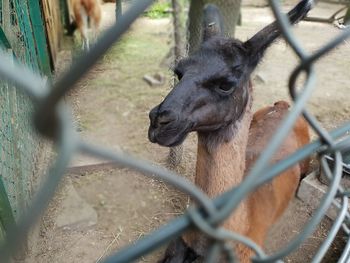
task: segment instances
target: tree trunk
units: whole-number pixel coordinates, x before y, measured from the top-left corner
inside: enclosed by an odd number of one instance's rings
[[[172,0],[173,16],[174,35],[175,47],[174,46],[175,63],[180,59],[186,55],[186,45],[185,40],[186,42],[185,35],[186,30],[185,28],[186,20],[184,12],[184,5],[183,1],[179,0]]]
[[[184,2],[181,0],[172,0],[173,16],[174,38],[174,58],[176,63],[182,58],[186,55],[186,51],[185,34],[186,31],[185,26],[186,22],[185,16],[183,11],[184,7]],[[170,150],[167,161],[169,168],[174,169],[181,163],[183,154],[183,147],[184,146],[180,145],[175,147],[171,147]],[[176,80],[174,77],[174,85],[176,84]]]
[[[348,8],[344,18],[344,24],[346,25],[350,25],[350,2],[348,5]]]
[[[225,35],[232,37],[234,37],[235,31],[235,27],[239,19],[240,13],[241,0],[191,0],[191,3],[189,13],[189,51],[190,53],[194,51],[198,48],[200,43],[202,39],[201,29],[202,19],[202,14],[203,8],[207,3],[211,3],[216,4],[219,8],[222,14],[224,20],[225,30]]]
[[[120,16],[121,18],[122,12],[122,0],[116,0],[116,10],[115,8],[116,14],[116,21],[119,21]]]

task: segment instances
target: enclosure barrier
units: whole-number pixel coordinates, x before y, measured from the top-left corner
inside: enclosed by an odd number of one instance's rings
[[[35,184],[39,179],[36,172],[38,167],[39,150],[42,146],[36,132],[33,128],[31,117],[33,113],[33,106],[32,102],[26,95],[15,89],[10,85],[0,80],[0,238],[1,240],[7,226],[12,223],[21,216],[21,212],[26,209],[28,202],[31,198],[35,188]],[[39,1],[27,0],[0,0],[0,45],[5,51],[14,56],[14,59],[20,61],[29,67],[34,71],[47,75],[51,75],[51,61],[45,31],[44,17],[41,12]]]
[[[350,235],[349,224],[350,215],[347,208],[349,191],[340,185],[342,170],[342,155],[350,149],[350,122],[329,133],[321,127],[314,117],[306,110],[306,104],[315,87],[314,63],[350,36],[350,27],[323,47],[311,54],[306,52],[291,32],[288,20],[280,11],[280,7],[276,0],[269,1],[286,40],[300,58],[300,63],[292,73],[289,82],[289,91],[294,101],[294,105],[272,141],[264,151],[252,170],[243,182],[218,198],[211,200],[190,182],[165,169],[122,153],[116,153],[83,141],[75,131],[69,114],[60,100],[73,86],[126,30],[129,26],[152,2],[151,0],[136,1],[131,9],[120,18],[119,24],[111,27],[100,39],[88,54],[83,55],[56,83],[47,83],[22,65],[9,66],[11,58],[4,53],[0,52],[0,78],[13,84],[30,98],[35,106],[34,124],[41,134],[55,141],[57,146],[57,157],[35,199],[32,205],[20,219],[16,225],[12,225],[7,231],[5,240],[0,245],[0,262],[8,262],[12,254],[16,253],[25,236],[47,206],[64,174],[69,161],[78,152],[111,160],[118,166],[130,167],[146,175],[169,183],[187,194],[198,203],[196,207],[190,207],[186,213],[133,244],[106,258],[103,262],[131,262],[150,252],[191,228],[196,227],[215,240],[209,250],[206,262],[215,262],[221,252],[227,253],[230,263],[235,261],[234,251],[225,243],[232,240],[246,244],[256,252],[254,262],[277,262],[294,250],[313,232],[332,203],[338,207],[338,215],[328,235],[311,262],[320,262],[341,226],[348,240]],[[267,182],[292,165],[309,156],[316,152],[320,158],[321,168],[330,181],[329,187],[318,208],[303,230],[284,248],[272,255],[266,255],[263,250],[247,238],[220,228],[216,225],[229,216],[247,194]],[[269,165],[269,160],[287,134],[300,114],[303,114],[313,129],[318,134],[319,139],[299,150],[284,160],[272,166]],[[295,83],[298,77],[303,71],[307,76],[303,89],[297,94]],[[350,262],[350,242],[348,241],[338,262]],[[334,156],[334,168],[330,169],[325,154]]]

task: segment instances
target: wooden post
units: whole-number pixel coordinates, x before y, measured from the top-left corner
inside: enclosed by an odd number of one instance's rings
[[[7,229],[15,224],[15,220],[12,211],[10,203],[7,194],[2,178],[0,176],[0,241],[1,243],[4,233],[6,234],[6,229]]]
[[[0,47],[4,49],[10,49],[11,47],[9,42],[7,38],[6,37],[6,36],[1,27],[0,28]]]
[[[40,70],[47,76],[51,75],[52,63],[50,59],[48,43],[47,44],[46,30],[44,25],[43,18],[39,2],[38,0],[28,0],[28,5],[31,23],[34,39],[36,46],[36,50],[38,57],[38,62]]]

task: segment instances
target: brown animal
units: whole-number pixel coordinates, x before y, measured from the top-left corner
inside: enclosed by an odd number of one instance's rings
[[[300,175],[304,174],[308,171],[309,160],[307,159],[292,167],[282,173],[268,184],[261,187],[255,192],[248,197],[247,204],[249,210],[248,219],[249,225],[253,226],[257,225],[258,227],[250,228],[246,235],[262,246],[268,230],[278,219],[283,213],[294,196],[300,180]],[[284,101],[279,101],[272,106],[266,107],[258,111],[254,114],[249,132],[248,143],[246,153],[246,170],[245,174],[249,173],[249,168],[252,167],[262,151],[272,139],[283,119],[288,112],[289,104]],[[272,157],[271,163],[275,163],[285,158],[303,146],[310,142],[310,137],[307,123],[304,118],[300,117],[279,149]],[[246,258],[243,262],[249,262]]]
[[[83,49],[89,50],[90,46],[88,28],[89,30],[90,24],[95,38],[100,25],[101,17],[101,8],[99,0],[71,0],[72,7],[73,9],[74,19],[83,41],[82,48]]]
[[[247,173],[266,145],[272,138],[278,126],[288,111],[288,104],[282,101],[260,110],[253,116],[251,109],[252,103],[252,89],[250,75],[261,59],[266,49],[280,34],[276,23],[272,23],[245,42],[221,36],[221,25],[219,12],[215,6],[209,5],[205,9],[204,30],[204,41],[198,51],[179,62],[175,69],[179,82],[166,97],[163,102],[154,108],[150,113],[149,141],[165,146],[174,146],[180,144],[190,132],[196,131],[198,135],[198,142],[195,184],[212,198],[241,183]],[[262,247],[268,230],[281,215],[294,195],[299,182],[300,174],[307,170],[307,161],[288,169],[270,182],[262,186],[246,198],[223,224],[225,228],[248,237]],[[160,262],[169,263],[188,263],[200,258],[205,258],[208,247],[208,238],[195,230],[172,242],[166,251],[165,256]],[[271,162],[274,163],[292,153],[310,140],[307,125],[303,118],[300,117]],[[295,23],[305,16],[311,7],[312,1],[302,0],[288,15],[291,23]],[[234,247],[241,262],[249,262],[253,251],[240,244]]]

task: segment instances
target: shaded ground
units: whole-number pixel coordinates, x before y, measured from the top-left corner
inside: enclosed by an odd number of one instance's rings
[[[163,184],[144,177],[126,169],[106,169],[89,172],[79,172],[68,176],[43,221],[38,251],[31,256],[32,262],[99,262],[102,257],[123,246],[132,242],[181,212],[186,205],[187,198]],[[68,99],[72,103],[81,135],[88,140],[117,150],[122,149],[132,154],[162,164],[166,163],[167,149],[149,143],[147,139],[148,112],[169,90],[171,80],[168,68],[160,66],[169,49],[171,26],[169,19],[151,20],[142,17],[132,27],[130,31],[102,60],[78,86]],[[350,45],[347,41],[343,45],[324,58],[317,64],[318,88],[309,104],[310,108],[326,128],[332,128],[346,119],[350,113],[349,93],[346,89],[349,85]],[[255,79],[255,108],[288,98],[286,86],[288,76],[297,63],[297,59],[283,41],[279,41],[268,51],[264,60],[256,72],[260,77]],[[78,194],[97,212],[97,223],[92,226],[72,225],[58,228],[56,218],[62,211],[62,203],[67,198],[65,189],[68,185],[73,185]],[[274,251],[299,232],[312,211],[296,198],[281,223],[275,228],[266,244],[268,251]],[[294,30],[308,50],[315,50],[334,36],[339,33],[338,29],[330,25],[303,22]],[[271,20],[268,8],[243,8],[243,25],[237,29],[237,35],[242,40],[246,39]],[[320,227],[301,249],[286,259],[287,262],[307,262],[327,234],[330,224],[329,220],[324,219]],[[195,136],[191,136],[185,143],[185,159],[179,171],[190,179],[193,172],[195,157]],[[160,71],[168,77],[164,86],[150,87],[141,79],[146,74],[152,74]],[[329,5],[319,5],[315,13],[328,15],[339,6]],[[112,5],[104,5],[105,25],[111,22],[114,12]],[[73,165],[93,163],[92,159],[80,157],[74,161]],[[159,254],[141,260],[147,262],[154,262]],[[331,251],[337,253],[341,248],[341,244],[336,244]],[[61,56],[63,61],[70,56],[66,52]],[[324,262],[334,262],[335,258],[331,256]]]

